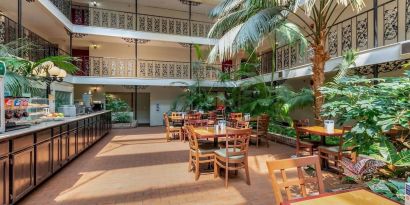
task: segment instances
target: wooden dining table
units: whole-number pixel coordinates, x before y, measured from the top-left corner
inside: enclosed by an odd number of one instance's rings
[[[308,134],[317,135],[321,137],[321,143],[322,145],[326,145],[326,137],[331,137],[342,136],[343,134],[343,130],[339,129],[334,129],[334,131],[332,132],[328,132],[324,127],[320,126],[306,126],[304,127],[299,127],[300,130]]]
[[[366,189],[355,189],[357,190],[342,191],[338,192],[326,193],[315,196],[311,196],[303,198],[286,201],[281,203],[283,205],[397,205],[401,204],[397,202],[376,194]]]
[[[214,138],[214,146],[217,147],[218,145],[218,139],[221,137],[226,137],[226,129],[224,130],[215,130],[214,127],[198,127],[193,129],[198,138],[206,139],[210,138]]]

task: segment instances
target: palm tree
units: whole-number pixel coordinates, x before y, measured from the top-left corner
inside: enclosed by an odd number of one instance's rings
[[[358,11],[364,7],[364,0],[255,0],[223,0],[210,12],[210,16],[217,19],[209,34],[213,38],[222,36],[219,41],[210,54],[209,60],[224,59],[229,58],[243,49],[251,45],[256,47],[262,40],[276,35],[275,41],[283,43],[294,43],[301,39],[299,30],[303,30],[307,37],[306,39],[308,43],[313,50],[313,56],[311,59],[313,69],[313,88],[315,99],[314,113],[317,119],[321,121],[320,112],[324,100],[320,91],[325,79],[324,70],[325,64],[330,58],[325,43],[329,32],[329,28],[336,24],[339,19],[349,6]]]
[[[35,62],[19,57],[18,55],[37,48],[37,46],[33,44],[26,39],[18,39],[18,40],[10,42],[6,44],[0,44],[0,61],[5,62],[7,71],[5,78],[5,89],[11,92],[12,96],[21,96],[23,92],[28,92],[34,94],[38,94],[40,90],[41,80],[36,74],[47,71],[46,65],[54,65],[64,70],[69,74],[74,73],[79,69],[72,63],[78,59],[68,56],[52,56],[41,59]]]

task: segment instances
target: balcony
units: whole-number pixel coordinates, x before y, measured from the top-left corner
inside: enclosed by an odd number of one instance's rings
[[[410,1],[400,0],[392,0],[378,5],[377,9],[371,9],[362,12],[337,23],[329,28],[330,32],[326,43],[328,51],[332,58],[331,61],[341,56],[346,51],[350,49],[355,49],[362,53],[372,50],[379,50],[410,39]],[[298,55],[299,44],[292,45],[282,45],[277,48],[275,57],[276,71],[288,71],[309,66],[312,54],[312,50],[308,49],[304,56]],[[396,52],[390,52],[386,50],[382,51],[386,58],[376,60],[372,59],[367,56],[368,59],[359,59],[359,64],[356,66],[362,66],[379,63],[399,60],[399,55],[396,55]],[[266,59],[266,62],[261,64],[263,75],[271,72],[269,59]],[[394,53],[396,58],[389,58]]]
[[[137,59],[130,59],[110,58],[104,57],[82,56],[84,57],[79,57],[81,61],[77,62],[77,66],[82,70],[76,74],[79,76],[102,77],[140,78],[141,79],[181,79],[185,80],[192,79],[197,79],[213,81],[217,80],[218,76],[218,72],[220,72],[222,65],[215,64],[211,65],[200,63],[197,67],[196,63],[192,63],[192,71],[190,68],[191,66],[189,62],[168,61]],[[198,70],[194,68],[199,67]]]
[[[62,55],[69,55],[69,53],[59,48],[58,44],[53,43],[48,41],[30,30],[24,27],[22,29],[22,38],[28,39],[29,42],[36,46],[32,49],[26,49],[20,57],[28,59],[32,61],[36,61],[43,58],[51,56]],[[0,44],[5,44],[9,43],[18,39],[18,26],[17,22],[16,22],[4,15],[0,13]]]
[[[199,37],[206,37],[212,25],[211,23],[207,22],[198,21],[176,18],[151,15],[127,12],[80,6],[73,6],[72,21],[73,24],[99,27],[121,29],[168,34],[188,36]]]

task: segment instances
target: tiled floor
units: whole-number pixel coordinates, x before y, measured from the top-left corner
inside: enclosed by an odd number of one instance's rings
[[[287,158],[293,154],[294,148],[272,142],[270,148],[262,146],[258,149],[251,147],[249,161],[251,180],[251,187],[245,183],[243,172],[229,178],[229,188],[225,190],[223,179],[214,179],[212,174],[201,175],[199,181],[195,181],[193,173],[188,171],[188,143],[176,141],[166,143],[162,127],[155,128],[145,128],[118,130],[114,130],[94,146],[25,198],[20,204],[27,205],[46,205],[50,204],[67,205],[122,204],[133,204],[137,205],[146,204],[250,204],[274,204],[274,199],[270,182],[267,175],[266,160],[271,159]],[[337,178],[326,175],[325,180],[327,185],[333,186],[338,183]]]

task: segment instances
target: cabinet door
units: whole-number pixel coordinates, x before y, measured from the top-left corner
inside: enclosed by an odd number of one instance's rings
[[[52,163],[53,171],[57,171],[61,166],[61,146],[61,140],[60,136],[58,136],[52,139],[53,147],[52,156],[53,154],[53,161]]]
[[[13,202],[15,202],[34,187],[34,148],[30,148],[25,150],[12,154],[12,175],[13,175],[12,179],[13,189],[12,188],[13,193],[12,194]]]
[[[8,194],[9,188],[9,181],[8,183],[9,178],[8,169],[9,171],[8,163],[9,165],[8,158],[2,158],[4,159],[0,159],[0,204],[3,205],[4,205],[8,204],[9,198],[9,192]]]
[[[77,141],[78,141],[77,145],[78,153],[79,153],[84,150],[85,146],[85,131],[84,127],[80,127],[78,128]]]
[[[52,174],[52,167],[51,169],[52,164],[51,157],[52,153],[51,142],[50,140],[41,143],[37,145],[36,160],[36,184],[39,184],[49,176]]]
[[[69,140],[68,133],[65,133],[61,135],[61,145],[60,143],[61,151],[61,163],[64,164],[68,161],[68,148]]]
[[[76,155],[76,146],[77,138],[76,140],[77,136],[77,130],[70,130],[69,133],[69,145],[68,143],[69,149],[69,153],[68,151],[69,157],[70,159]]]

